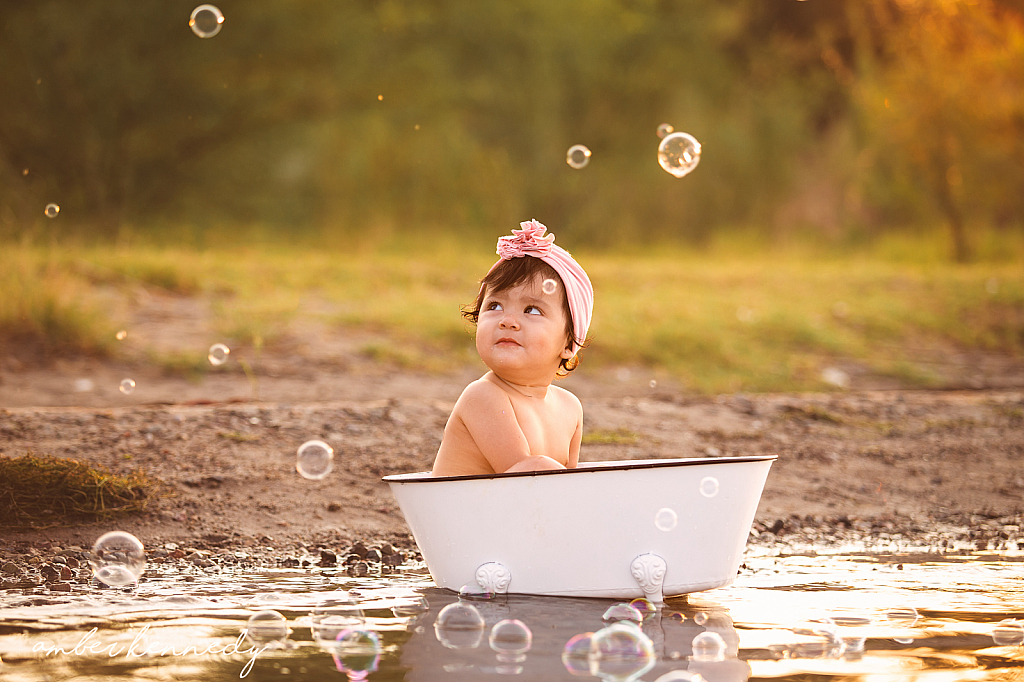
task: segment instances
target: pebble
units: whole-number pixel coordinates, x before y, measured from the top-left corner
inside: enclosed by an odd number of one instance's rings
[[[6,562],[2,567],[1,571],[5,574],[12,575],[20,575],[22,571],[15,563],[11,562]]]
[[[60,583],[54,583],[49,586],[50,591],[63,592],[71,592],[72,588],[71,584],[66,582]]]
[[[341,505],[336,501],[330,501],[326,507],[327,511],[332,512],[336,512],[341,510]]]
[[[72,570],[66,566],[62,566],[59,570],[60,579],[66,581],[71,580],[74,576]]]
[[[337,556],[334,552],[325,549],[320,551],[320,561],[321,565],[327,566],[331,566],[336,565],[337,561]]]
[[[361,542],[354,543],[349,551],[349,553],[361,558],[366,557],[368,550],[365,545]]]
[[[381,561],[382,555],[380,551],[376,549],[369,549],[363,558],[369,562],[379,563]]]
[[[40,574],[45,582],[52,582],[57,580],[60,576],[60,571],[50,565],[43,565],[40,570]]]

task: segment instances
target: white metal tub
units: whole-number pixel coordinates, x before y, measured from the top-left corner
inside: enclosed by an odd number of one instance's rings
[[[764,456],[641,460],[581,463],[577,469],[490,475],[431,478],[429,472],[387,476],[383,480],[390,485],[437,586],[454,590],[476,583],[487,590],[528,594],[630,599],[642,596],[660,602],[663,597],[711,589],[730,583],[736,575],[762,490],[775,455]]]

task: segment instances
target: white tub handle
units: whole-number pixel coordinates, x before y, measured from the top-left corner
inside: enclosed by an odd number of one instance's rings
[[[503,594],[507,593],[511,578],[511,572],[503,565],[497,562],[488,562],[478,567],[475,574],[475,578],[480,587],[490,592],[497,594]]]
[[[646,553],[638,556],[631,562],[630,569],[632,575],[642,589],[646,599],[657,605],[663,604],[663,584],[667,569],[667,562],[661,557],[652,553]]]

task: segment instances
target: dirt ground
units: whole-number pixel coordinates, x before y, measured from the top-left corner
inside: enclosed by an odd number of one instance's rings
[[[197,384],[152,375],[139,382],[138,395],[119,395],[116,380],[126,368],[78,361],[40,369],[7,368],[0,379],[0,454],[11,457],[32,451],[99,463],[118,473],[141,468],[163,483],[145,513],[106,522],[5,531],[6,541],[88,546],[96,536],[114,527],[134,533],[148,545],[170,542],[201,543],[204,538],[230,538],[287,545],[372,538],[409,541],[407,526],[381,476],[429,469],[449,413],[463,386],[478,373],[471,368],[440,377],[351,365],[332,374],[266,376],[261,385],[262,396],[278,396],[274,403],[247,400],[251,387],[243,374],[214,375]],[[757,514],[754,534],[781,536],[817,528],[912,536],[950,527],[997,542],[1018,537],[1024,504],[1024,390],[923,391],[861,390],[821,394],[695,396],[635,370],[572,376],[563,384],[582,398],[585,414],[584,461],[777,453]],[[334,471],[322,481],[303,480],[294,470],[296,447],[310,439],[325,439],[336,451]],[[93,382],[93,390],[76,392],[69,387],[84,377]],[[15,385],[28,386],[37,406],[24,405],[25,391],[10,391]]]

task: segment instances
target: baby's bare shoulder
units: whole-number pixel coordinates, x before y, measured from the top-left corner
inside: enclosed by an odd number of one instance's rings
[[[463,391],[456,406],[456,410],[460,407],[478,409],[492,407],[503,407],[509,404],[509,399],[505,391],[499,386],[484,377],[470,383]]]
[[[560,386],[552,385],[549,390],[553,391],[554,393],[563,404],[576,410],[582,411],[582,404],[576,395]]]

